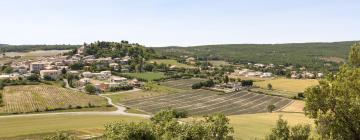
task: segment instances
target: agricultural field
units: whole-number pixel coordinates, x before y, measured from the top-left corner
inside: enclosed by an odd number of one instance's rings
[[[69,109],[92,106],[93,107],[106,107],[107,103],[106,99],[95,95],[88,95],[84,93],[78,92],[72,90],[49,85],[27,85],[23,86],[6,86],[3,90],[3,98],[4,106],[0,108],[0,114],[19,113],[25,113],[45,111]]]
[[[45,115],[37,116],[15,117],[5,117],[7,116],[0,117],[0,139],[16,139],[16,137],[21,137],[21,139],[26,139],[26,136],[22,135],[42,135],[48,133],[59,131],[75,131],[84,133],[88,135],[93,135],[97,136],[101,135],[105,124],[108,123],[118,121],[130,122],[133,121],[147,121],[146,119],[132,116],[107,115],[67,115],[64,114],[60,115]]]
[[[194,66],[189,65],[177,62],[176,60],[170,59],[151,59],[153,60],[149,60],[149,62],[157,62],[155,63],[160,64],[162,63],[168,65],[175,65],[176,67],[189,68],[193,68]]]
[[[270,79],[258,82],[255,82],[255,85],[259,86],[262,88],[267,89],[267,85],[270,83],[272,85],[273,89],[277,90],[293,92],[299,93],[297,92],[304,92],[307,87],[318,85],[318,80],[314,79],[292,79],[278,78],[276,79]]]
[[[164,73],[160,72],[144,72],[142,73],[124,73],[124,74],[135,78],[139,78],[144,79],[150,81],[163,78],[165,77]]]
[[[278,110],[292,102],[292,100],[285,98],[273,96],[269,96],[264,94],[259,94],[246,91],[242,91],[234,93],[222,94],[218,92],[210,91],[201,89],[195,90],[190,89],[191,85],[196,80],[202,80],[200,79],[192,79],[188,80],[183,80],[169,81],[164,83],[163,85],[171,85],[172,88],[189,89],[181,93],[169,94],[145,98],[141,98],[132,100],[128,100],[120,103],[128,107],[137,109],[142,110],[149,113],[155,113],[163,109],[168,108],[172,108],[180,110],[186,110],[189,114],[194,116],[198,116],[215,113],[223,113],[227,115],[251,114],[256,113],[260,113],[267,112],[267,105],[275,105],[275,110]]]

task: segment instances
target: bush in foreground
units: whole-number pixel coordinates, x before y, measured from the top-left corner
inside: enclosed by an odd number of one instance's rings
[[[105,126],[105,136],[109,139],[134,140],[168,140],[172,139],[187,140],[231,140],[234,138],[230,135],[233,133],[233,128],[229,126],[229,119],[222,114],[217,114],[205,117],[205,120],[197,121],[186,122],[181,122],[176,118],[180,118],[179,114],[173,110],[169,109],[167,110],[163,110],[156,114],[149,123],[143,122],[137,123],[133,122],[129,123],[121,122],[110,123]]]
[[[266,135],[266,140],[305,140],[309,139],[310,133],[310,125],[306,124],[307,125],[303,125],[299,124],[292,127],[289,126],[287,121],[285,119],[284,121],[281,117],[277,120],[275,128],[272,129],[270,134],[267,136]]]

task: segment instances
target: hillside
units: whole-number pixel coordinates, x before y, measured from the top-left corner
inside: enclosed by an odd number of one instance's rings
[[[231,44],[209,45],[200,46],[178,47],[170,46],[172,47],[155,47],[154,50],[161,55],[173,57],[177,57],[183,55],[194,56],[200,59],[219,60],[225,60],[237,63],[246,63],[250,62],[259,63],[290,64],[294,64],[303,65],[310,68],[317,69],[323,67],[325,63],[330,63],[335,66],[342,62],[346,61],[348,52],[351,45],[357,41],[345,41],[343,42],[317,43],[301,43],[279,44]]]

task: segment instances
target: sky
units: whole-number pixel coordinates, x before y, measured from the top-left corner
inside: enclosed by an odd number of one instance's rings
[[[126,40],[152,47],[171,46],[187,46],[213,44],[258,43],[284,43],[307,42],[332,42],[337,41],[360,40],[360,0],[354,0],[30,0],[0,0],[0,44],[81,44],[85,42],[102,41],[117,41]]]

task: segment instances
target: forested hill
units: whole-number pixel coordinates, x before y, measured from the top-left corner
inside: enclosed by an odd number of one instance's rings
[[[212,45],[197,46],[183,47],[154,47],[155,51],[161,55],[173,57],[177,57],[182,55],[193,56],[200,58],[198,59],[218,60],[226,60],[231,62],[244,63],[250,62],[259,63],[289,64],[300,65],[306,66],[312,68],[318,68],[322,67],[326,63],[330,63],[336,65],[335,63],[338,63],[346,61],[348,52],[351,45],[357,41],[345,41],[343,42],[319,43],[302,43],[280,44],[234,44]]]
[[[0,47],[1,51],[12,52],[25,52],[37,50],[67,50],[74,49],[80,47],[80,45],[14,45],[0,44]]]

